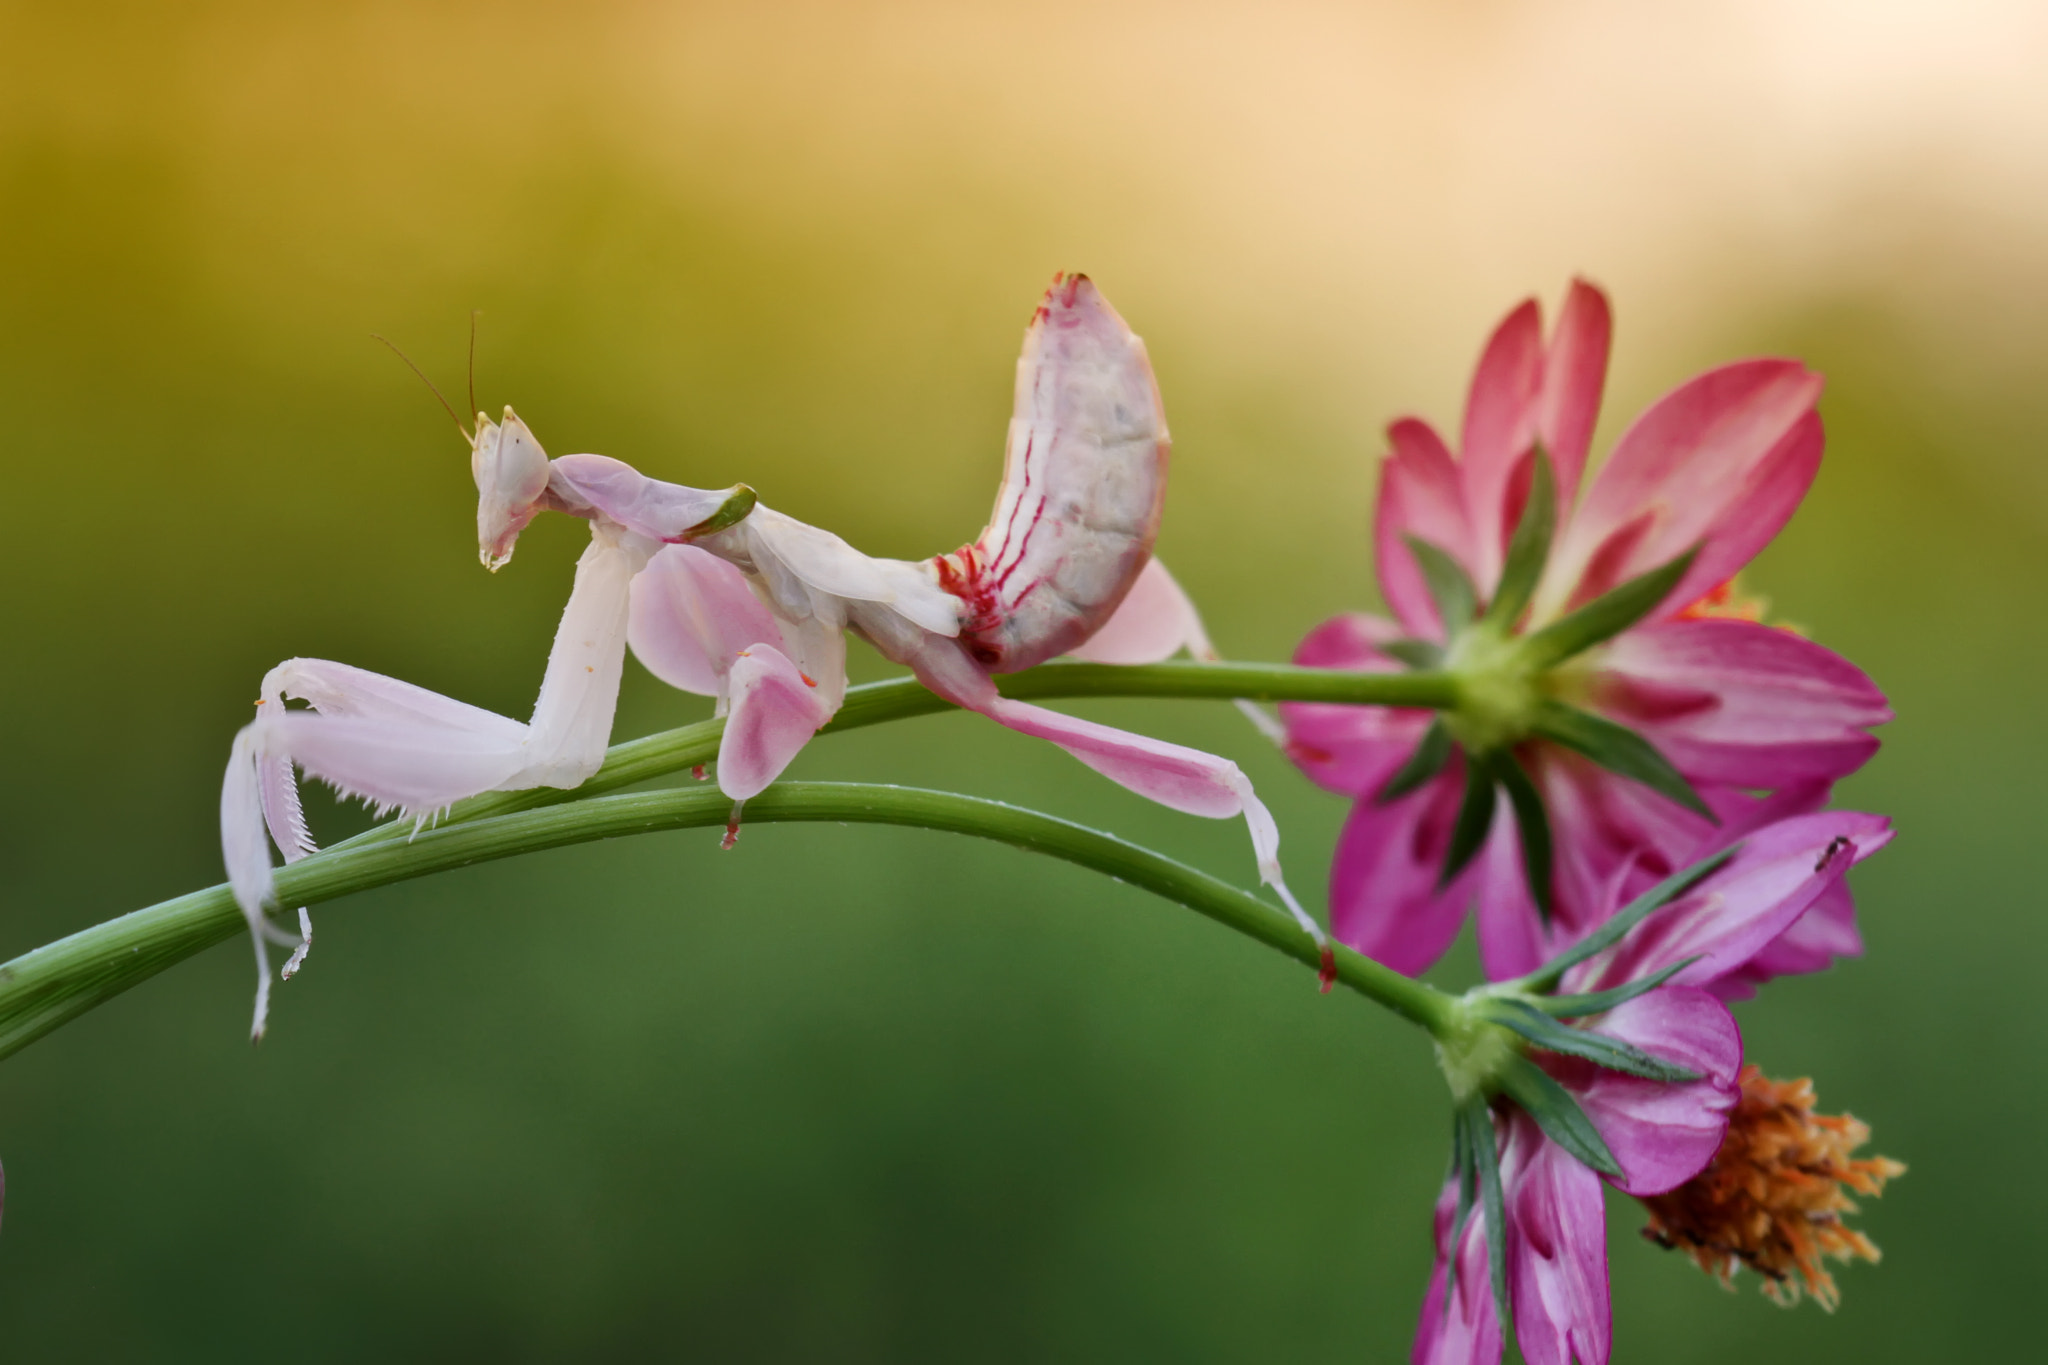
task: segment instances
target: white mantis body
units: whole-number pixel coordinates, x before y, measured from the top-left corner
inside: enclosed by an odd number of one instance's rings
[[[494,570],[509,560],[520,531],[543,509],[584,517],[592,526],[531,721],[524,724],[346,664],[292,659],[265,677],[257,718],[237,736],[222,796],[223,843],[232,886],[254,934],[260,975],[254,1034],[261,1037],[270,982],[265,939],[296,944],[288,976],[311,942],[305,910],[296,937],[271,926],[262,910],[273,898],[265,827],[289,863],[314,851],[294,788],[293,764],[343,792],[421,820],[480,791],[579,786],[603,761],[627,642],[653,674],[681,689],[713,697],[727,722],[716,766],[720,790],[740,803],[767,787],[839,707],[846,687],[844,631],[853,628],[946,700],[1053,743],[1130,790],[1188,814],[1247,818],[1261,872],[1312,936],[1323,937],[1280,879],[1275,823],[1230,761],[1002,697],[990,678],[1062,654],[1121,664],[1162,660],[1184,646],[1208,654],[1193,607],[1150,553],[1162,509],[1170,441],[1145,349],[1083,276],[1058,279],[1028,328],[996,515],[976,543],[921,563],[866,557],[835,535],[763,507],[745,486],[712,492],[660,482],[602,455],[550,459],[509,407],[498,424],[479,414],[472,442],[481,559]],[[285,711],[284,697],[303,698],[312,710]]]

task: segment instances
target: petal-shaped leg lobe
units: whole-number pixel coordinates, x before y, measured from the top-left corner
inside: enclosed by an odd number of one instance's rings
[[[1287,887],[1278,862],[1278,827],[1237,765],[1214,755],[1002,697],[987,674],[958,643],[932,636],[920,654],[907,660],[927,687],[955,704],[982,714],[1011,729],[1054,743],[1087,766],[1134,793],[1178,811],[1210,818],[1245,817],[1262,880],[1273,888],[1304,930],[1320,944],[1325,934]]]
[[[736,662],[730,673],[730,706],[719,752],[717,774],[720,791],[740,802],[753,797],[776,779],[832,713],[820,697],[817,689],[781,651],[765,643],[750,648]]]
[[[1097,630],[1066,656],[1079,661],[1121,665],[1143,664],[1163,661],[1185,648],[1197,659],[1215,656],[1195,606],[1158,558],[1149,559],[1114,614]]]
[[[719,696],[724,690],[724,680],[742,651],[758,642],[782,648],[782,633],[771,612],[759,601],[741,570],[698,547],[671,544],[655,554],[631,583],[627,639],[635,656],[654,676],[681,690],[704,696]]]

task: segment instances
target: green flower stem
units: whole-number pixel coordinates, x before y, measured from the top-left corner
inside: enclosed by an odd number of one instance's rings
[[[1136,845],[1061,819],[977,797],[884,785],[792,782],[773,785],[746,804],[747,824],[787,821],[888,824],[940,830],[986,838],[1068,861],[1155,892],[1315,968],[1323,961],[1319,948],[1285,913],[1237,887]],[[410,840],[378,840],[331,848],[278,871],[277,893],[282,906],[310,905],[443,870],[570,844],[656,831],[723,825],[731,803],[714,789],[684,788],[567,801],[542,809],[484,817],[422,831]],[[0,966],[0,1057],[5,1057],[159,971],[244,931],[246,925],[225,884],[139,910],[46,945]],[[1440,1036],[1456,1021],[1454,999],[1340,946],[1334,963],[1338,981]]]
[[[1004,695],[1023,700],[1088,697],[1149,697],[1269,701],[1311,701],[1442,709],[1459,704],[1458,680],[1443,672],[1365,673],[1252,663],[1180,661],[1128,667],[1060,661],[996,679]],[[444,825],[542,807],[618,790],[714,761],[725,724],[722,718],[687,725],[611,746],[601,770],[574,790],[543,788],[481,795],[456,804],[438,822]],[[907,677],[849,687],[840,711],[819,733],[832,733],[955,709],[913,679]],[[334,847],[354,847],[409,834],[413,824],[403,819],[389,822]]]

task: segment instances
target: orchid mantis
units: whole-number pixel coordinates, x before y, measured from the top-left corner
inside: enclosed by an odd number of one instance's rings
[[[592,527],[531,720],[524,724],[392,679],[324,660],[288,660],[264,678],[257,717],[236,738],[222,795],[222,836],[232,889],[251,926],[260,973],[253,1036],[262,1036],[270,981],[266,941],[292,945],[288,977],[310,947],[310,918],[302,908],[296,937],[269,923],[263,908],[274,899],[265,830],[290,863],[315,850],[298,802],[293,765],[344,793],[423,822],[456,801],[485,791],[578,786],[599,767],[607,744],[627,642],[648,670],[679,689],[713,697],[727,722],[717,760],[718,787],[738,804],[767,787],[840,706],[846,687],[844,631],[852,629],[946,700],[1056,745],[1124,787],[1176,810],[1212,818],[1245,817],[1262,877],[1318,943],[1324,937],[1280,877],[1277,826],[1234,762],[1002,697],[991,678],[1062,654],[1115,664],[1158,661],[1183,648],[1211,656],[1192,605],[1151,553],[1163,505],[1170,441],[1145,348],[1083,275],[1056,279],[1026,331],[1000,494],[989,526],[974,544],[920,563],[867,557],[836,536],[760,505],[749,487],[701,491],[647,478],[620,461],[585,453],[551,460],[509,407],[498,424],[479,414],[471,439],[481,560],[494,571],[510,559],[520,531],[544,509],[584,518]],[[285,710],[286,696],[306,700],[311,710]]]

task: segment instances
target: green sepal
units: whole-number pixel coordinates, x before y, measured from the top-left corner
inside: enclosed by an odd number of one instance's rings
[[[710,516],[682,532],[681,539],[685,541],[712,534],[727,529],[745,519],[757,505],[758,495],[751,487],[742,483],[727,490],[725,500]]]
[[[1649,742],[1630,729],[1555,700],[1539,701],[1532,726],[1533,732],[1575,751],[1602,767],[1640,783],[1718,825],[1720,821],[1688,781]]]
[[[1515,1102],[1536,1121],[1546,1135],[1584,1165],[1604,1175],[1619,1177],[1622,1172],[1606,1143],[1574,1098],[1560,1085],[1525,1055],[1512,1057],[1498,1074],[1499,1091]]]
[[[1500,1178],[1498,1148],[1490,1106],[1484,1096],[1475,1096],[1454,1110],[1453,1141],[1453,1166],[1457,1182],[1458,1202],[1446,1260],[1445,1312],[1449,1310],[1457,1283],[1460,1242],[1476,1198],[1484,1213],[1491,1287],[1503,1335],[1512,1338],[1512,1321],[1506,1274],[1504,1201]]]
[[[1554,913],[1554,854],[1552,834],[1542,798],[1528,775],[1513,754],[1504,752],[1493,757],[1492,767],[1507,795],[1515,817],[1526,879],[1543,927],[1548,930]]]
[[[1387,804],[1417,789],[1440,773],[1448,761],[1453,745],[1449,732],[1441,718],[1436,718],[1428,727],[1412,754],[1382,788],[1375,799],[1380,804]]]
[[[1575,1018],[1603,1013],[1662,985],[1674,976],[1700,960],[1705,954],[1697,954],[1650,975],[1610,989],[1582,994],[1540,997],[1531,1002],[1535,1007],[1556,1018]]]
[[[1448,638],[1472,621],[1477,611],[1477,592],[1464,568],[1446,551],[1412,534],[1406,534],[1404,538],[1423,576],[1425,584],[1436,606]]]
[[[1561,1023],[1532,1002],[1496,996],[1480,1005],[1481,1015],[1517,1033],[1538,1047],[1585,1060],[1606,1069],[1661,1082],[1674,1083],[1698,1080],[1701,1073],[1667,1062],[1624,1041]]]
[[[1521,645],[1521,656],[1531,670],[1546,670],[1618,634],[1640,621],[1665,600],[1691,567],[1701,548],[1696,546],[1676,558],[1622,584],[1567,615],[1526,636]]]
[[[1519,983],[1526,989],[1539,992],[1553,988],[1567,970],[1614,945],[1647,916],[1676,900],[1732,860],[1744,846],[1738,842],[1674,873],[1638,896],[1585,938],[1564,951]]]
[[[1495,804],[1494,780],[1488,763],[1468,755],[1464,793],[1453,829],[1445,862],[1435,890],[1441,892],[1465,869],[1483,846],[1491,827]]]
[[[1533,467],[1527,502],[1509,541],[1499,581],[1482,619],[1506,629],[1512,627],[1532,600],[1547,563],[1557,518],[1556,481],[1547,452],[1539,444],[1532,452]]]
[[[1467,1127],[1473,1163],[1477,1171],[1488,1251],[1491,1286],[1503,1339],[1512,1338],[1512,1313],[1507,1283],[1504,1199],[1500,1177],[1498,1149],[1490,1107],[1483,1098],[1475,1098],[1471,1103]]]
[[[1450,1178],[1456,1183],[1456,1202],[1453,1225],[1448,1243],[1450,1250],[1446,1263],[1446,1287],[1444,1305],[1447,1314],[1455,1290],[1458,1270],[1458,1247],[1477,1196],[1478,1170],[1472,1158],[1473,1145],[1470,1140],[1469,1130],[1473,1104],[1456,1106],[1453,1111],[1453,1140]],[[1483,1112],[1486,1104],[1481,1096],[1476,1106]]]
[[[1378,651],[1416,670],[1428,670],[1440,667],[1445,657],[1444,647],[1432,641],[1414,638],[1402,638],[1377,646]]]

